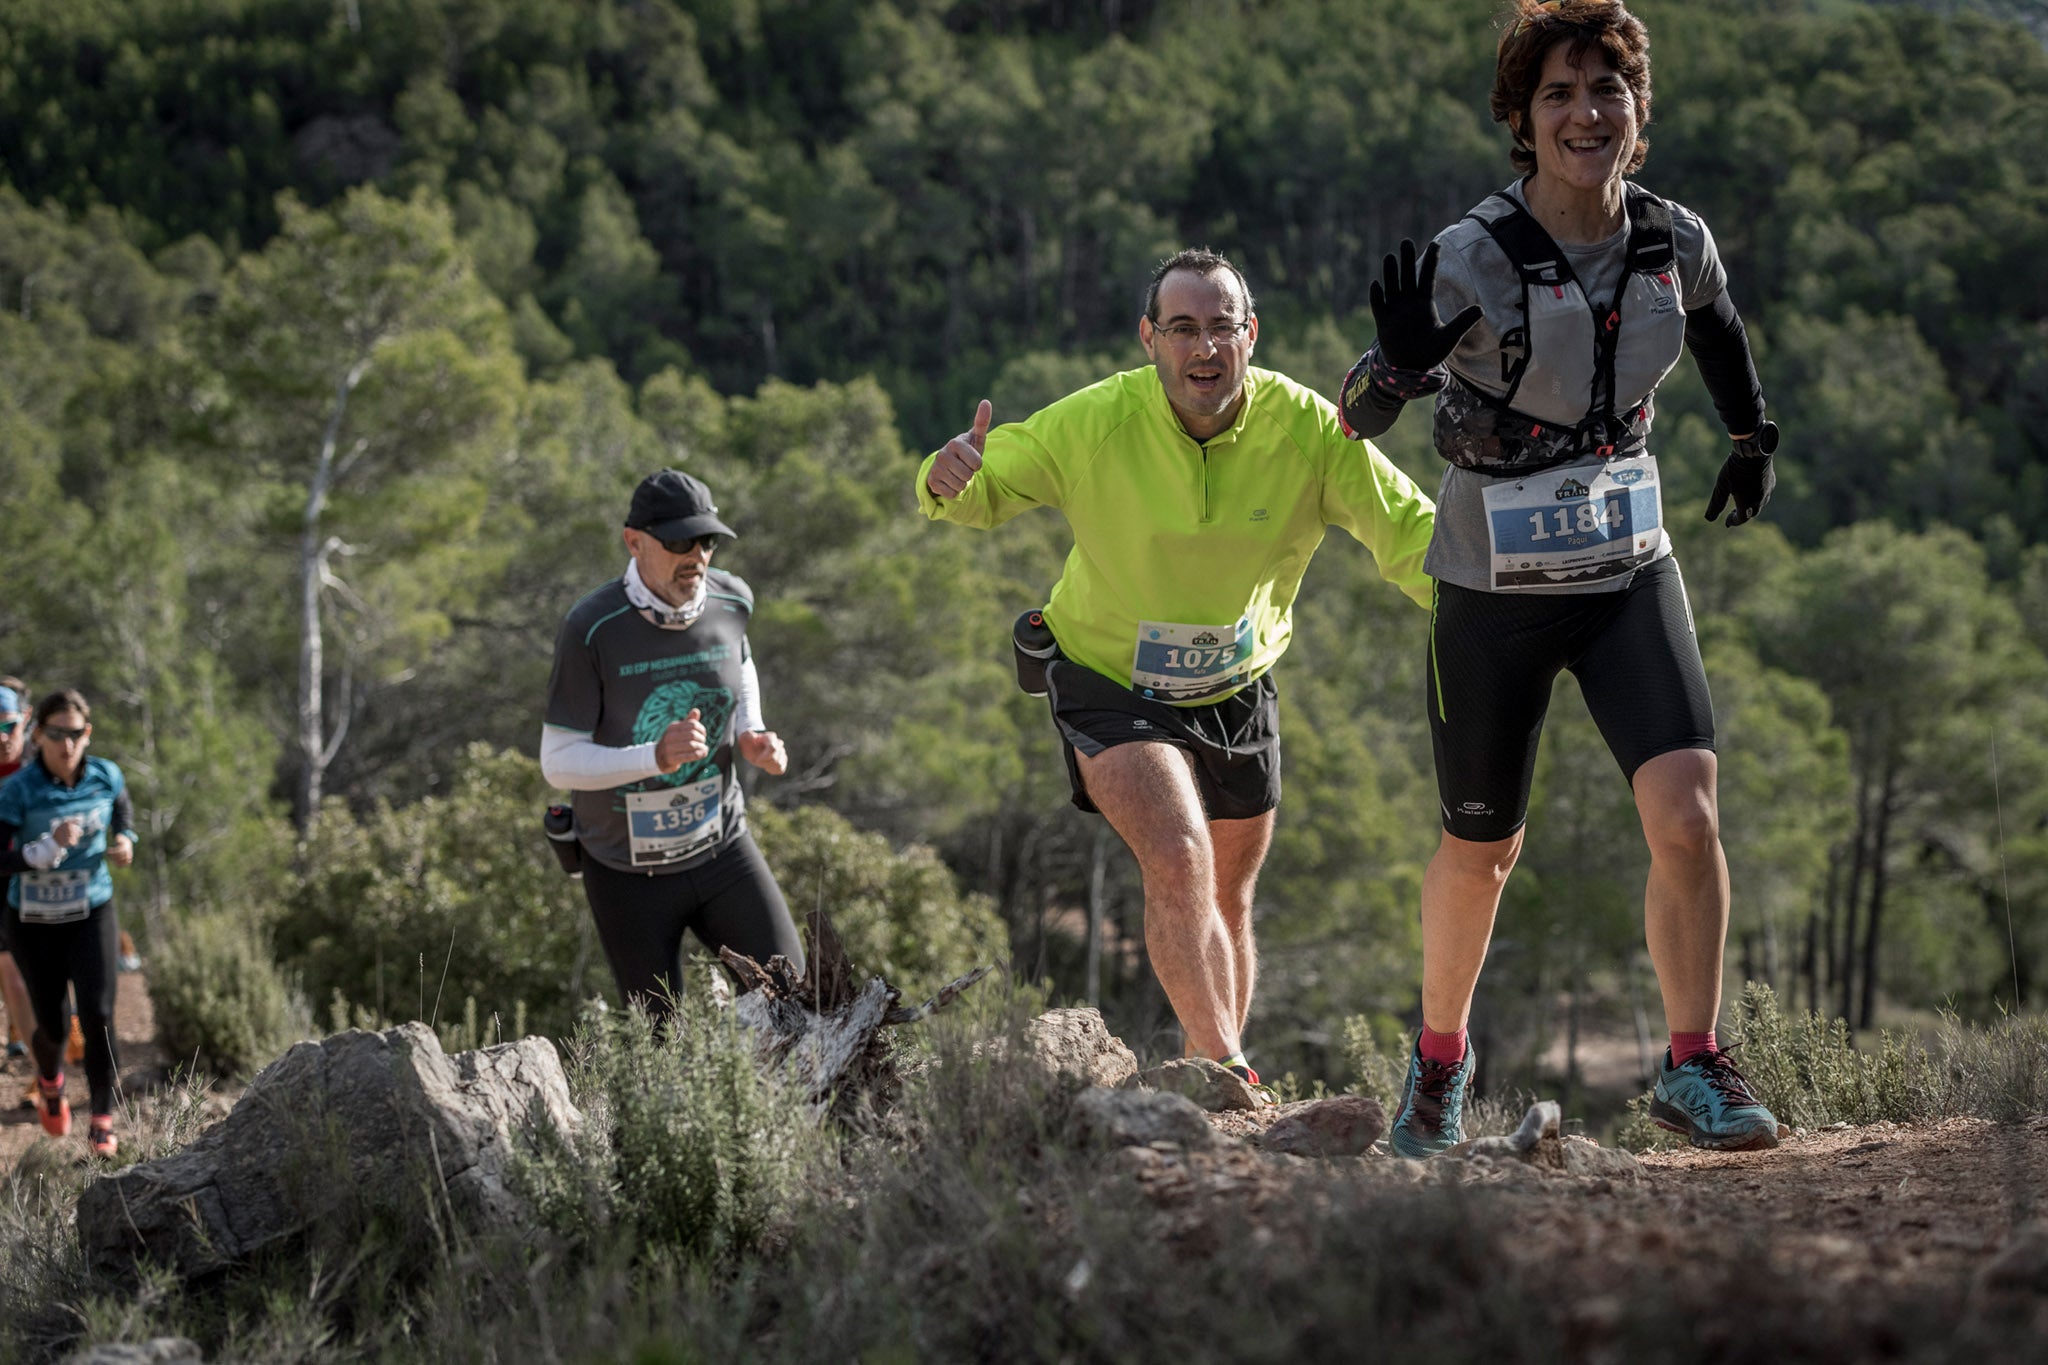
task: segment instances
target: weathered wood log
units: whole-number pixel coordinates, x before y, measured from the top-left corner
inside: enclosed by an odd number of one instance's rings
[[[986,965],[949,983],[920,1007],[896,1008],[901,993],[877,976],[862,984],[821,903],[808,917],[811,953],[801,975],[781,954],[762,964],[729,948],[720,949],[720,958],[744,992],[733,1005],[740,1022],[754,1034],[758,1060],[764,1070],[778,1070],[804,1091],[816,1117],[865,1096],[881,1096],[894,1088],[899,1079],[891,1048],[881,1034],[885,1026],[913,1023],[946,1006],[994,968]]]

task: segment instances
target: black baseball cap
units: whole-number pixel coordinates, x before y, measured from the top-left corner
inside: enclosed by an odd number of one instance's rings
[[[737,534],[719,518],[709,489],[701,480],[675,469],[665,469],[646,477],[636,488],[624,526],[643,531],[663,541],[681,541],[712,533],[735,539]]]

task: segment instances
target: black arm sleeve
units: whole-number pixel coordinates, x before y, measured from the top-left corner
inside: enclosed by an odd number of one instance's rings
[[[1731,434],[1756,432],[1762,422],[1764,399],[1739,313],[1723,288],[1706,310],[1689,313],[1684,337],[1726,430]]]
[[[108,831],[109,842],[117,835],[128,834],[133,840],[134,822],[133,802],[130,794],[125,785],[114,801],[112,817]]]
[[[0,820],[0,877],[30,870],[18,845],[19,826]]]
[[[1339,414],[1343,432],[1349,439],[1370,439],[1392,428],[1406,402],[1438,393],[1447,381],[1447,373],[1441,366],[1427,371],[1404,370],[1387,364],[1376,341],[1347,375],[1340,391]]]
[[[1344,380],[1341,390],[1340,414],[1345,434],[1354,439],[1372,439],[1392,428],[1405,405],[1405,400],[1394,396],[1372,384],[1367,359],[1363,357]]]

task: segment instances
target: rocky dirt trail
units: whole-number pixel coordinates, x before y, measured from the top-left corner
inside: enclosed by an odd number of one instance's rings
[[[1655,1294],[1681,1316],[1670,1326],[1705,1344],[1721,1341],[1729,1359],[1756,1359],[1760,1343],[1785,1341],[1791,1358],[1809,1359],[1817,1341],[1827,1359],[1921,1358],[1929,1340],[1946,1342],[1942,1358],[2048,1360],[2048,1114],[2012,1125],[1972,1119],[1792,1132],[1774,1151],[1733,1154],[1680,1151],[1642,1154],[1639,1174],[1577,1176],[1507,1161],[1439,1159],[1413,1164],[1376,1150],[1349,1159],[1367,1180],[1403,1186],[1457,1186],[1481,1209],[1504,1215],[1513,1234],[1496,1245],[1502,1272],[1564,1305],[1576,1339],[1560,1344],[1570,1359],[1628,1360],[1640,1345],[1625,1339],[1635,1295]],[[1221,1112],[1208,1117],[1225,1144],[1215,1151],[1176,1151],[1170,1143],[1125,1149],[1120,1159],[1166,1217],[1166,1233],[1200,1249],[1225,1209],[1287,1234],[1304,1166],[1259,1150],[1260,1115]],[[2010,1354],[2014,1341],[2030,1341],[2040,1349]]]

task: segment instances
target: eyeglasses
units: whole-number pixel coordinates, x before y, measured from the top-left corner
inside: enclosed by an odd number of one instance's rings
[[[1154,325],[1155,332],[1177,345],[1197,344],[1205,335],[1219,347],[1232,345],[1244,338],[1250,326],[1249,321],[1228,321],[1204,327],[1188,324]]]
[[[21,717],[17,716],[8,720],[0,721],[0,736],[12,735],[20,728],[23,722]]]
[[[74,742],[84,739],[90,726],[74,728],[57,726],[45,723],[39,727],[37,733],[39,737],[62,743]]]
[[[691,538],[673,541],[665,540],[659,541],[666,552],[675,555],[684,555],[690,553],[694,548],[708,553],[715,550],[721,537],[716,533],[707,533]]]

